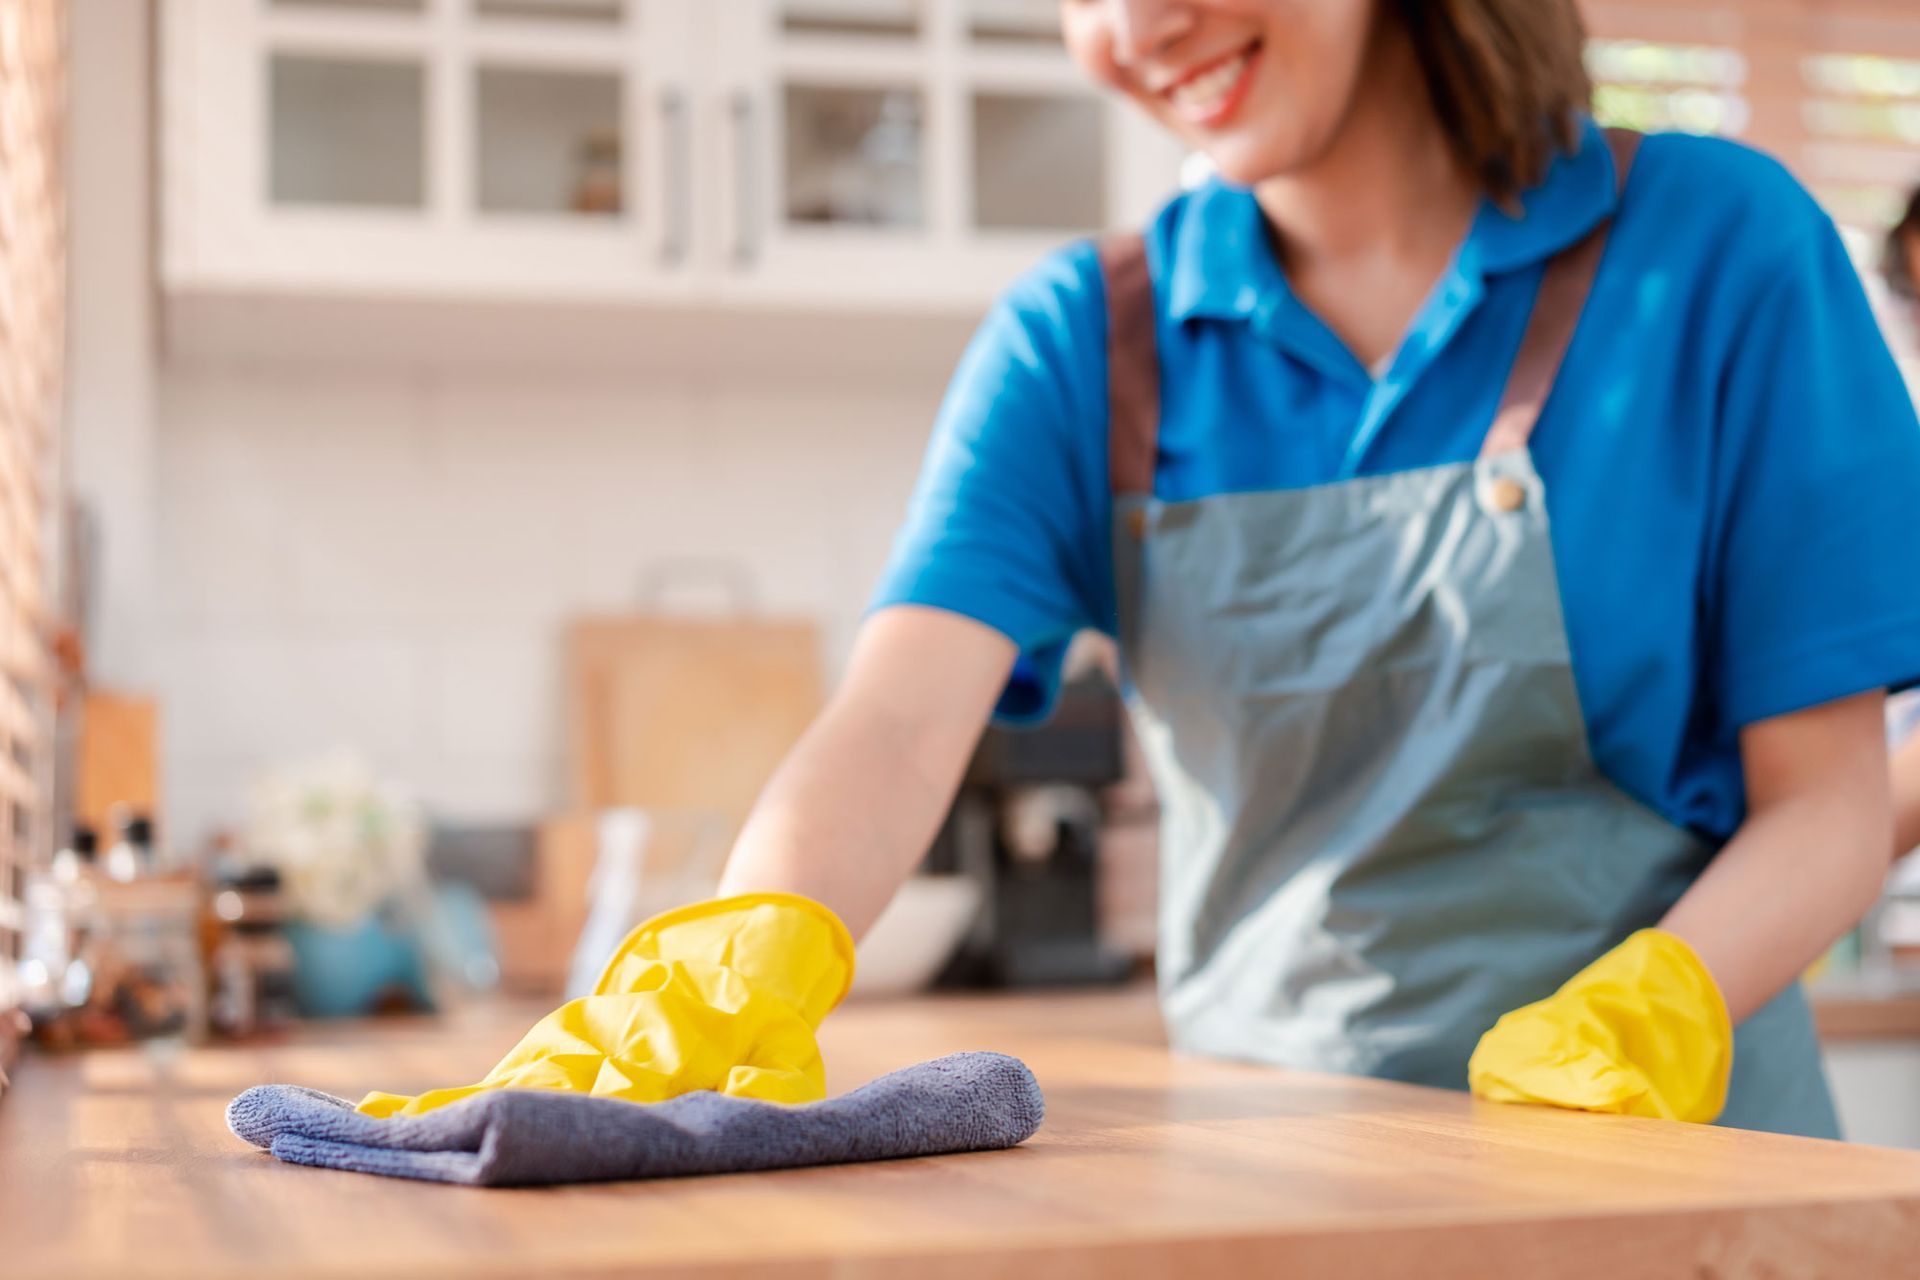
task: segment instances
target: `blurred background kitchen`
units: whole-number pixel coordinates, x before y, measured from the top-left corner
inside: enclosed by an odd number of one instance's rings
[[[299,1017],[450,1009],[503,992],[547,999],[580,986],[630,922],[709,890],[755,791],[830,688],[888,547],[952,361],[996,290],[1063,238],[1137,222],[1195,169],[1164,134],[1086,88],[1060,49],[1050,0],[0,0],[0,906],[0,1056],[110,1043],[275,1037]],[[1123,737],[1106,654],[1090,643],[1060,715],[1043,731],[988,734],[928,863],[864,945],[857,994],[882,997],[931,985],[1062,985],[1137,980],[1152,949],[1155,809]],[[1910,0],[1669,0],[1585,5],[1604,122],[1739,135],[1785,159],[1840,221],[1911,380],[1920,386],[1920,293],[1886,240],[1920,177],[1920,14]],[[1847,1130],[1858,1140],[1920,1146],[1920,871],[1913,872],[1816,974],[1820,1012]]]

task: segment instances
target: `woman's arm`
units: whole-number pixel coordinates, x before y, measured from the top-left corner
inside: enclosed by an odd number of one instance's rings
[[[922,857],[938,829],[1017,654],[1013,643],[994,629],[954,613],[904,605],[879,611],[861,629],[845,678],[828,705],[782,764],[757,802],[732,852],[719,888],[721,896],[754,891],[784,891],[806,895],[835,910],[856,938],[863,935]]]
[[[1871,907],[1883,885],[1892,830],[1882,693],[1875,691],[1755,723],[1742,730],[1741,745],[1748,797],[1748,816],[1736,835],[1661,924],[1689,943],[1716,979],[1736,1025],[1790,983]]]
[[[1920,733],[1914,733],[1894,754],[1891,771],[1894,818],[1893,856],[1897,859],[1920,847]]]

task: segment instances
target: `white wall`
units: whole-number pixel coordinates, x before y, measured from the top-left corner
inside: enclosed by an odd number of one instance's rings
[[[1869,1145],[1920,1149],[1920,1093],[1914,1082],[1920,1079],[1920,1041],[1909,1039],[1882,1040],[1833,1040],[1824,1045],[1825,1068],[1833,1090],[1843,1136],[1849,1141]]]
[[[71,5],[69,478],[101,525],[89,643],[95,683],[162,695],[167,835],[182,849],[243,816],[247,784],[263,768],[337,745],[357,747],[449,819],[532,818],[562,802],[559,629],[571,613],[628,607],[641,567],[660,556],[728,556],[748,565],[768,610],[805,613],[822,623],[829,670],[837,668],[899,516],[964,324],[914,328],[881,321],[823,336],[788,322],[623,323],[618,316],[383,312],[378,316],[308,303],[292,323],[265,304],[217,308],[193,325],[168,322],[155,305],[151,245],[149,0]],[[437,355],[420,361],[391,339],[422,327],[444,333]],[[817,372],[819,344],[853,352],[834,372]],[[609,376],[629,349],[651,361],[646,372]],[[577,350],[589,372],[531,372],[542,361],[565,366]],[[517,374],[498,371],[524,347],[541,349]]]
[[[241,818],[248,781],[262,768],[336,745],[353,745],[449,819],[531,818],[563,802],[559,629],[570,614],[627,607],[642,567],[658,557],[728,557],[749,567],[767,611],[809,614],[821,622],[830,669],[836,671],[906,501],[942,384],[919,373],[891,384],[758,379],[744,352],[736,375],[620,380],[553,374],[293,372],[238,368],[162,368],[157,436],[157,601],[152,643],[164,705],[166,790],[171,838],[191,849],[215,826]],[[680,603],[695,608],[717,604],[714,591],[689,588]]]
[[[69,5],[68,198],[69,318],[67,392],[67,484],[97,519],[98,547],[90,572],[89,660],[91,677],[102,684],[141,688],[153,680],[152,652],[144,636],[151,599],[152,495],[156,337],[150,247],[149,50],[150,8],[146,3]]]

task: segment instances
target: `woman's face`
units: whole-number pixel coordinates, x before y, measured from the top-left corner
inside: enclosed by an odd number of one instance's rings
[[[1205,153],[1228,180],[1246,186],[1302,166],[1321,155],[1345,119],[1360,85],[1381,0],[1062,0],[1063,33],[1076,62],[1095,80],[1129,96],[1192,147]]]

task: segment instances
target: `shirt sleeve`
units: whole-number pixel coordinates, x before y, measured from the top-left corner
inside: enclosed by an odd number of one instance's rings
[[[1920,679],[1920,432],[1911,398],[1866,300],[1864,289],[1833,224],[1808,201],[1805,230],[1755,286],[1723,380],[1716,470],[1719,558],[1707,597],[1725,722],[1738,726],[1881,687],[1898,690]]]
[[[1092,246],[1081,244],[1056,254],[1013,286],[981,324],[960,362],[943,401],[903,527],[870,606],[919,605],[943,609],[980,621],[1013,639],[1021,655],[995,713],[1005,723],[1035,722],[1051,712],[1068,643],[1082,628],[1112,628],[1111,546],[1106,532],[1111,505],[1106,483],[1104,294]]]

